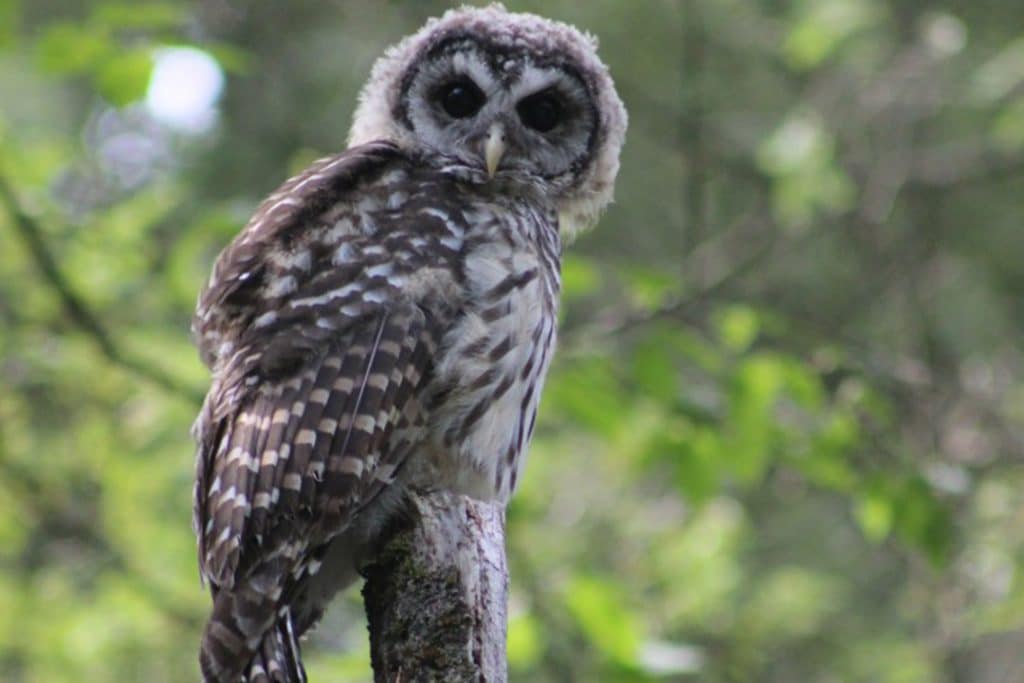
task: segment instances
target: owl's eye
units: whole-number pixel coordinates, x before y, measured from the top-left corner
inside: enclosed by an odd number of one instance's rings
[[[448,115],[456,119],[467,118],[477,113],[486,101],[484,93],[471,81],[467,79],[461,79],[447,84],[440,89],[438,99],[442,107]]]
[[[543,133],[550,131],[562,121],[564,113],[562,104],[559,98],[551,92],[542,92],[525,98],[518,103],[517,110],[520,118],[526,126]]]

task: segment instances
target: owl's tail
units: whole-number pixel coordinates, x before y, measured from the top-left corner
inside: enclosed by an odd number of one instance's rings
[[[204,683],[306,683],[306,675],[302,665],[299,646],[291,613],[287,611],[280,613],[267,595],[248,586],[237,586],[231,591],[222,590],[215,593],[213,611],[203,633],[199,659]]]
[[[306,683],[307,679],[301,660],[298,641],[295,635],[291,617],[280,617],[274,627],[264,638],[243,679],[247,683]]]

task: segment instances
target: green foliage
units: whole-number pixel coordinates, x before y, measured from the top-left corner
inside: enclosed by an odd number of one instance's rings
[[[43,71],[60,75],[82,74],[94,70],[115,52],[115,48],[110,42],[105,30],[81,26],[73,23],[59,23],[47,28],[37,45],[37,59],[39,66]]]
[[[775,181],[774,206],[782,226],[794,229],[807,227],[818,211],[839,212],[850,208],[854,199],[852,187],[847,177],[835,164],[835,142],[816,115],[797,113],[779,127],[761,146],[758,157],[759,164]]]
[[[20,26],[19,22],[21,11],[21,4],[19,0],[0,0],[0,48],[8,48],[18,38]]]
[[[878,5],[870,0],[806,0],[795,4],[800,8],[791,19],[783,46],[783,53],[788,62],[796,69],[805,70],[820,66],[823,61],[832,56],[848,41],[858,33],[876,24],[882,15]]]
[[[1020,194],[1024,187],[1024,11],[1014,3],[986,6],[858,0],[657,3],[585,2],[507,3],[571,21],[597,34],[632,118],[616,200],[598,230],[566,248],[560,348],[543,399],[533,449],[507,517],[512,596],[508,651],[513,681],[993,682],[1021,678],[992,662],[1017,662],[1024,607],[1024,486],[1018,460],[1024,427]],[[266,193],[309,160],[341,146],[358,88],[380,50],[448,3],[326,4],[251,2],[243,10],[183,2],[50,2],[44,13],[28,2],[0,0],[0,633],[0,680],[13,681],[195,681],[195,646],[209,600],[198,583],[189,517],[193,447],[187,431],[208,377],[188,339],[189,315],[212,261]],[[229,77],[212,126],[185,132],[163,127],[144,101],[163,47],[204,49]],[[369,681],[364,619],[357,595],[340,599],[305,649],[311,680]],[[27,214],[58,271],[49,273],[17,220]],[[71,313],[68,294],[98,320],[99,331]]]
[[[114,58],[105,61],[95,73],[96,90],[114,105],[123,106],[142,98],[146,90],[153,61],[147,51],[125,52]]]
[[[566,588],[565,602],[570,614],[574,617],[585,635],[594,646],[616,664],[624,668],[630,668],[636,665],[641,641],[637,620],[624,608],[622,596],[618,595],[618,585],[592,577],[578,576],[573,579]]]
[[[41,71],[59,76],[89,76],[96,91],[116,106],[124,106],[142,98],[146,91],[152,66],[150,50],[154,40],[159,39],[161,30],[172,30],[181,26],[186,16],[184,8],[172,3],[100,3],[95,5],[87,21],[58,21],[46,26],[36,44],[36,59]],[[12,19],[18,15],[17,8],[10,2],[11,8],[6,10]]]

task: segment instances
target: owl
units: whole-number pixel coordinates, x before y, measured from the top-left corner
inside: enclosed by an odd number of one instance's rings
[[[561,240],[593,224],[611,199],[628,117],[592,39],[571,26],[494,6],[451,10],[385,52],[360,95],[346,151],[314,163],[265,199],[244,229],[219,256],[197,306],[192,330],[213,381],[193,430],[198,443],[194,511],[201,574],[212,590],[213,608],[202,637],[200,661],[204,681],[304,681],[297,640],[319,620],[333,594],[356,579],[358,567],[372,557],[385,525],[411,486],[450,491],[504,503],[513,491],[531,438],[540,394],[555,345]]]

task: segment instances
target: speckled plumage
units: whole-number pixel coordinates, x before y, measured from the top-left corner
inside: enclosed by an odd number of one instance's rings
[[[316,162],[265,200],[247,226],[219,257],[198,305],[193,327],[202,357],[213,371],[213,383],[195,427],[198,445],[194,514],[201,572],[212,588],[214,607],[203,638],[200,660],[205,681],[304,681],[297,640],[318,618],[334,593],[354,579],[359,562],[373,552],[376,536],[408,485],[443,487],[484,499],[507,500],[513,491],[533,429],[541,387],[553,352],[559,284],[559,215],[591,221],[609,198],[626,119],[605,70],[580,76],[581,64],[553,63],[550,45],[568,44],[599,66],[590,41],[567,27],[494,8],[451,12],[384,56],[364,94],[348,151]],[[520,63],[508,86],[532,77],[540,87],[579,89],[566,95],[587,103],[612,97],[618,108],[610,114],[568,102],[578,121],[566,120],[564,139],[582,141],[559,152],[553,135],[547,152],[535,154],[527,145],[537,134],[516,130],[495,87],[477,121],[457,121],[466,128],[449,142],[449,126],[432,130],[431,79],[445,79],[452,68],[498,79],[510,56]],[[493,126],[503,125],[509,150],[497,172],[486,172],[478,126]],[[538,48],[537,27],[554,27],[547,52]],[[481,56],[498,50],[505,61],[485,66]]]

